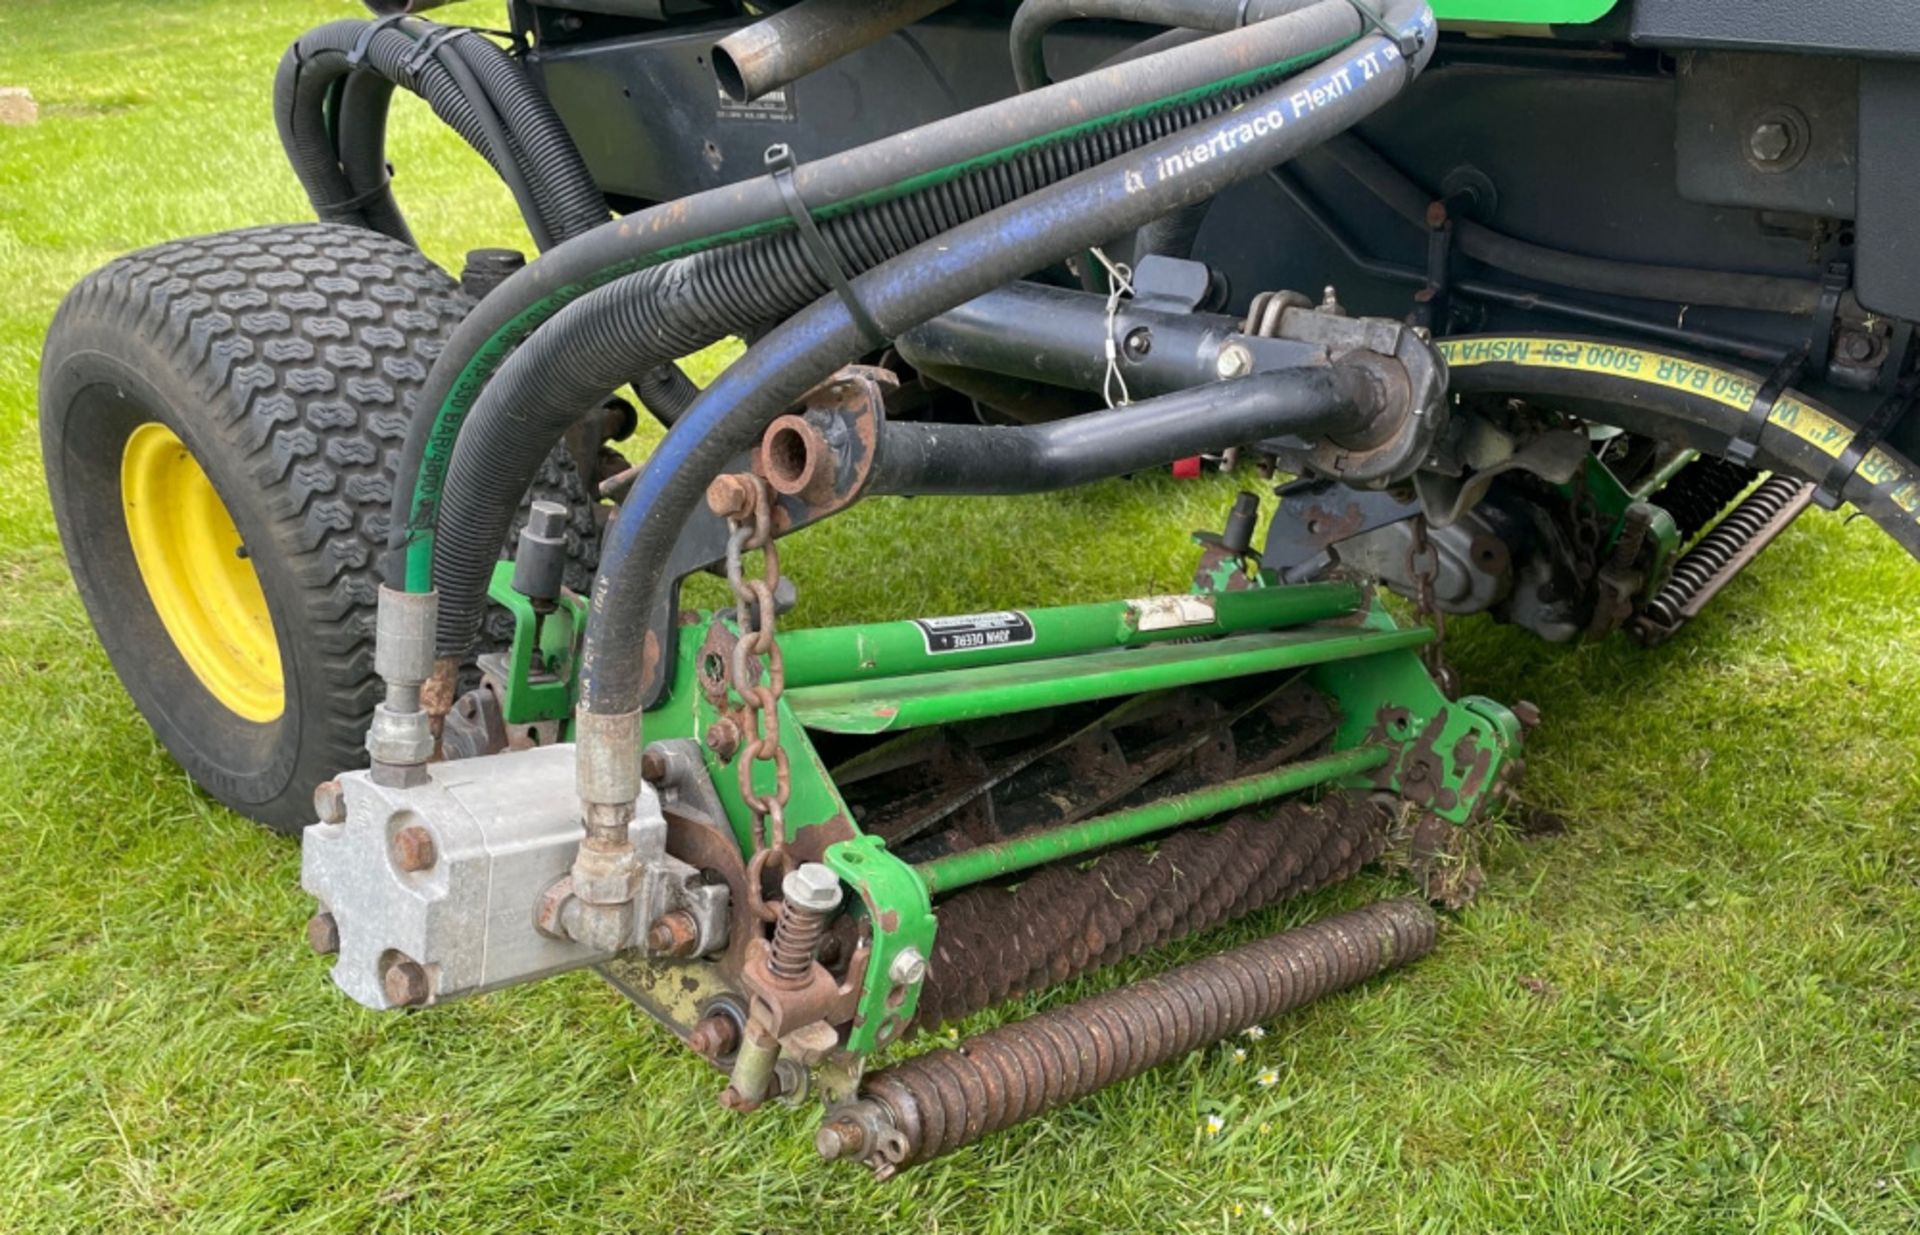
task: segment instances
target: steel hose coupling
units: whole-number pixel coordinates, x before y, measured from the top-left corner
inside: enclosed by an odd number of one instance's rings
[[[379,593],[376,624],[375,671],[385,684],[385,698],[376,705],[365,741],[375,783],[392,788],[409,788],[423,783],[436,745],[431,720],[422,700],[422,689],[434,674],[438,592],[405,592],[382,586]]]

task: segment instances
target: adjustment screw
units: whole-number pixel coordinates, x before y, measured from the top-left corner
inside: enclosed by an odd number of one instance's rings
[[[784,878],[782,885],[783,898],[794,908],[824,914],[838,908],[842,899],[841,884],[830,868],[822,863],[802,863]]]
[[[315,953],[322,956],[336,954],[339,949],[339,934],[337,922],[331,913],[323,911],[312,916],[306,926],[306,936],[308,944]]]
[[[399,1007],[411,1007],[425,1002],[429,993],[427,973],[420,964],[410,959],[402,958],[388,967],[383,978],[384,993],[390,1004]]]
[[[674,910],[663,915],[650,925],[646,937],[646,946],[650,953],[671,958],[683,958],[693,955],[698,943],[698,927],[692,915],[683,910]]]
[[[435,845],[432,836],[425,828],[418,825],[410,825],[400,829],[393,838],[393,860],[400,870],[411,873],[415,873],[431,869],[437,861]]]
[[[1253,366],[1253,357],[1245,347],[1236,343],[1230,343],[1221,349],[1216,358],[1216,374],[1223,379],[1236,378],[1251,373]]]
[[[1776,121],[1769,121],[1757,125],[1752,131],[1749,138],[1749,152],[1756,161],[1769,164],[1777,163],[1785,159],[1791,150],[1793,143],[1792,134],[1786,124]]]
[[[899,985],[911,985],[919,983],[926,975],[928,967],[926,959],[916,947],[908,946],[895,956],[889,967],[888,974],[892,982]]]
[[[327,824],[337,824],[346,821],[346,809],[343,788],[337,780],[327,780],[316,786],[313,796],[313,803],[316,816],[319,822]]]

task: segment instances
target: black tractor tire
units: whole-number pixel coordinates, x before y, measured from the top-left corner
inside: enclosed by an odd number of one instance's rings
[[[116,260],[83,280],[62,302],[46,337],[39,391],[42,445],[55,520],[80,594],[119,678],[166,748],[202,788],[231,808],[282,833],[294,834],[313,820],[312,794],[318,783],[365,763],[364,732],[380,690],[372,659],[375,616],[397,456],[421,385],[449,333],[472,304],[451,279],[416,249],[377,233],[329,223],[252,228],[165,244]],[[278,716],[255,720],[222,701],[182,653],[157,610],[135,555],[122,493],[123,460],[135,431],[154,421],[171,430],[212,485],[258,581],[280,660],[283,701]],[[590,498],[564,452],[555,452],[530,496],[565,501],[573,510],[569,584],[588,585],[599,546]]]

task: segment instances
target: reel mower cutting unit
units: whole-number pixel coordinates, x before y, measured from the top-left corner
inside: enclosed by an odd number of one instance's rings
[[[1892,0],[1853,5],[1845,22],[1793,0],[1750,26],[1694,0],[921,0],[917,3],[509,0],[506,36],[433,24],[389,0],[297,40],[276,78],[276,123],[320,221],[177,241],[111,263],[72,291],[49,333],[40,393],[50,491],[77,583],[117,670],[169,749],[213,795],[301,841],[310,937],[342,991],[370,1009],[415,1009],[590,966],[722,1072],[725,1106],[818,1100],[820,1154],[890,1175],[1429,953],[1440,919],[1478,891],[1477,828],[1514,791],[1532,709],[1465,694],[1441,654],[1447,619],[1485,613],[1555,642],[1674,639],[1807,508],[1847,504],[1920,550],[1912,129],[1920,49]],[[1269,524],[1246,489],[1197,541],[1190,590],[1048,608],[1009,594],[995,611],[810,629],[780,542],[867,501],[1041,494],[1176,464],[1285,477]],[[416,250],[384,151],[393,90],[417,93],[500,172],[542,254],[477,250],[456,282]],[[916,1034],[1344,880],[1375,864],[1403,874],[1406,891],[924,1053]],[[735,334],[750,346],[704,391],[674,361]],[[645,413],[667,430],[644,459],[613,450]],[[724,577],[730,605],[683,607],[683,580]]]

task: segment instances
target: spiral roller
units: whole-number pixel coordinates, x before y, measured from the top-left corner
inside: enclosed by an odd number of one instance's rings
[[[1435,913],[1421,901],[1401,898],[1342,913],[969,1039],[958,1049],[933,1050],[865,1079],[860,1099],[832,1110],[815,1143],[825,1158],[864,1158],[883,1179],[910,1165],[928,1160],[1312,1002],[1425,956],[1435,943]]]
[[[1758,486],[1676,563],[1670,578],[1634,621],[1634,633],[1647,644],[1662,642],[1692,618],[1805,510],[1812,500],[1814,484],[1775,474]]]

